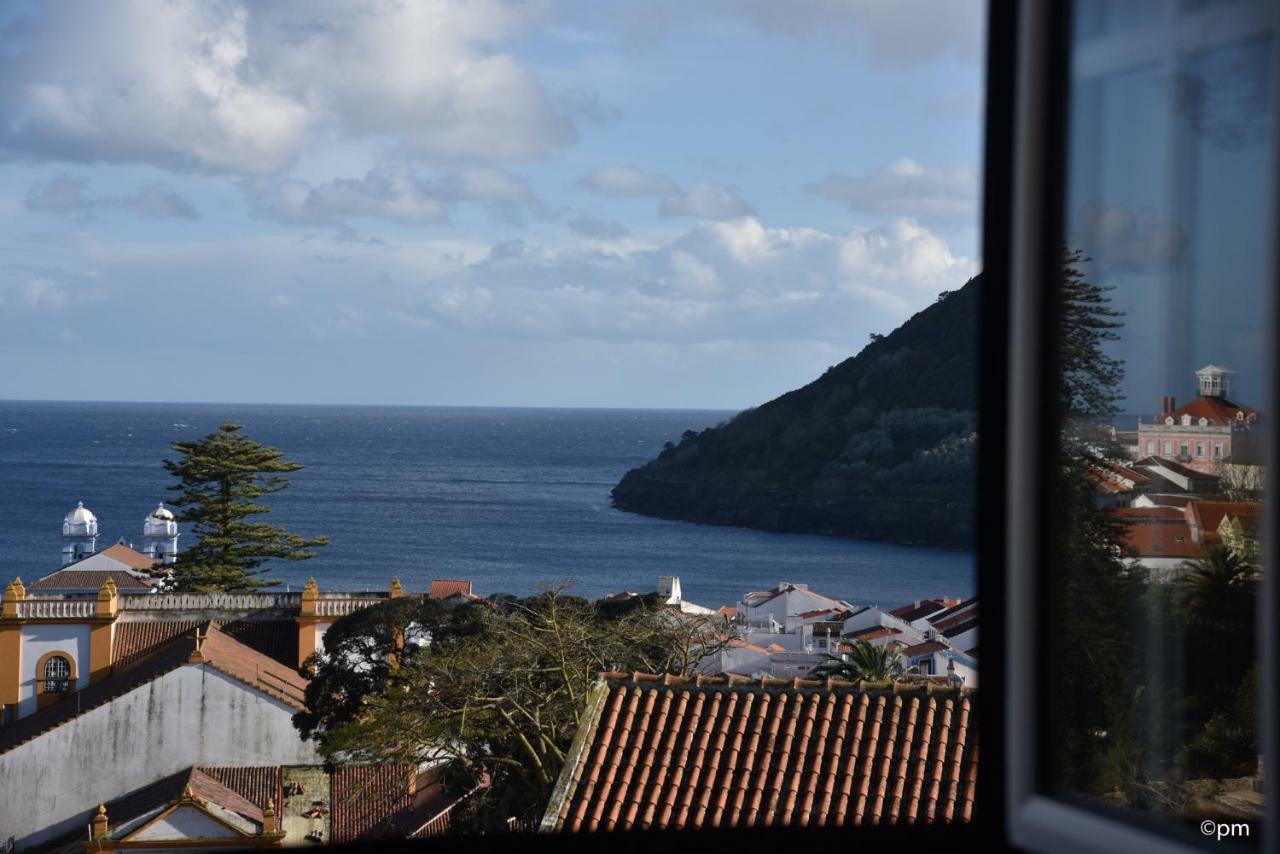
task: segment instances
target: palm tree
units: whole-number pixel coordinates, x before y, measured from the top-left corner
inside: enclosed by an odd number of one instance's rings
[[[829,677],[854,681],[884,682],[906,674],[908,670],[897,646],[888,644],[876,646],[864,640],[858,640],[853,643],[851,651],[844,656],[831,655],[812,672],[814,676]]]
[[[1207,547],[1202,557],[1184,562],[1180,579],[1183,595],[1183,609],[1187,620],[1192,625],[1219,631],[1239,630],[1253,625],[1256,592],[1257,570],[1225,545],[1216,544]]]

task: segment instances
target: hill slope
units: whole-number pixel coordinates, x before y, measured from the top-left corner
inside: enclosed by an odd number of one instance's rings
[[[627,473],[612,492],[615,507],[646,515],[704,523],[746,526],[778,531],[824,533],[920,544],[960,547],[971,546],[974,481],[978,276],[809,384],[697,434],[688,430],[678,444],[670,443],[656,459]]]

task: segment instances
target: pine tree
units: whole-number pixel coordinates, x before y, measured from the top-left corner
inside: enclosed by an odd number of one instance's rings
[[[1103,428],[1115,415],[1124,363],[1104,351],[1108,342],[1118,340],[1122,314],[1110,306],[1109,288],[1088,282],[1081,267],[1090,260],[1078,251],[1065,251],[1058,291],[1059,335],[1057,407],[1060,424],[1059,478],[1052,497],[1058,526],[1050,588],[1054,620],[1050,638],[1055,672],[1052,684],[1057,782],[1074,793],[1111,791],[1126,784],[1124,766],[1134,749],[1130,734],[1139,652],[1134,627],[1144,582],[1127,568],[1123,556],[1124,527],[1113,515],[1095,507],[1092,467],[1124,457]]]
[[[181,511],[175,516],[178,522],[192,524],[196,542],[179,555],[170,581],[173,589],[183,591],[252,591],[280,583],[260,577],[268,571],[263,565],[272,558],[292,561],[309,559],[316,553],[310,549],[328,544],[328,537],[305,538],[249,517],[265,514],[271,509],[258,499],[289,487],[289,480],[281,475],[301,470],[303,465],[285,459],[281,451],[260,444],[241,434],[242,424],[223,423],[217,431],[193,442],[173,442],[171,448],[181,456],[177,461],[165,460],[164,467],[180,481],[168,488],[179,495],[170,502]]]

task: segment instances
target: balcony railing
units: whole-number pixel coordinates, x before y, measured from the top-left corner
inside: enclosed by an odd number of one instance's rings
[[[83,599],[26,599],[18,602],[18,617],[27,619],[88,618],[96,615],[96,595]]]

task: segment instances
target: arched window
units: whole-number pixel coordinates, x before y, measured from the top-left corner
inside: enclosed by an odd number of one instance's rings
[[[43,688],[44,693],[65,693],[71,690],[72,667],[69,659],[61,655],[53,655],[45,659],[42,670]]]

